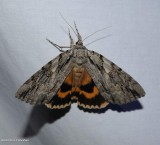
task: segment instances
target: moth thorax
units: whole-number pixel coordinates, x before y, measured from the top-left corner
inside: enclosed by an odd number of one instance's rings
[[[86,50],[81,47],[80,47],[74,50],[74,52],[75,62],[79,65],[80,65],[86,62]]]
[[[82,48],[84,47],[77,47],[74,51],[74,57],[85,57],[85,49]]]

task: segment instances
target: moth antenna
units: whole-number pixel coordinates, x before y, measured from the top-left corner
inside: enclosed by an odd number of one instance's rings
[[[78,39],[78,37],[74,29],[67,21],[63,16],[61,13],[59,13],[61,17],[72,30],[76,36]]]
[[[82,37],[81,36],[79,32],[75,22],[74,21],[74,25],[78,36],[78,39],[77,44],[82,45],[83,45]]]
[[[68,34],[62,26],[61,27],[61,28],[66,35],[69,36],[70,40],[70,48],[73,48],[74,44],[74,41],[72,37],[69,29],[68,30]]]
[[[113,35],[111,34],[104,36],[100,38],[96,39],[85,45],[86,46],[87,46],[95,42],[103,39],[109,37]]]
[[[68,36],[68,34],[66,30],[65,31],[64,27],[60,26],[60,27],[64,33]]]
[[[69,29],[68,28],[68,32],[70,40],[70,48],[73,48],[74,44],[74,41],[72,37]]]
[[[95,34],[109,28],[113,26],[107,26],[109,27],[105,27],[94,32],[89,35],[83,39],[83,42],[90,37]]]

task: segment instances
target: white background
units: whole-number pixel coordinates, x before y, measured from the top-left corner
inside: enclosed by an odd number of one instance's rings
[[[160,81],[159,77],[160,65],[160,0],[58,0],[0,0],[0,139],[6,139],[29,138],[30,142],[12,142],[13,145],[19,144],[30,145],[52,145],[145,145],[160,145]],[[60,52],[51,45],[45,39],[47,38],[61,45],[69,45],[69,40],[67,35],[62,31],[61,26],[68,32],[68,26],[60,17],[59,13],[60,11],[71,25],[75,20],[83,38],[88,35],[97,30],[107,26],[113,26],[99,33],[84,42],[86,44],[96,39],[106,35],[112,34],[112,36],[96,42],[88,46],[88,49],[96,51],[111,60],[130,74],[143,86],[146,92],[146,96],[133,103],[123,106],[112,106],[102,113],[89,113],[77,108],[76,104],[73,104],[70,110],[60,111],[51,111],[42,107],[34,107],[19,100],[14,97],[16,90],[33,74],[45,64],[59,54]],[[0,144],[10,145],[10,142],[0,142]]]

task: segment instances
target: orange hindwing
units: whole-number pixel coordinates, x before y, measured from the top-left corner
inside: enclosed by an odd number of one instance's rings
[[[100,95],[99,90],[93,81],[91,77],[85,68],[86,67],[84,67],[81,72],[81,74],[79,78],[79,80],[77,80],[78,84],[77,84],[75,79],[77,79],[76,77],[78,74],[78,68],[77,70],[73,68],[73,69],[70,73],[66,78],[62,85],[55,96],[52,99],[49,104],[45,104],[50,108],[54,108],[59,109],[64,108],[68,106],[70,106],[72,100],[76,101],[78,104],[78,106],[89,109],[98,109],[106,107],[108,104],[102,96]]]

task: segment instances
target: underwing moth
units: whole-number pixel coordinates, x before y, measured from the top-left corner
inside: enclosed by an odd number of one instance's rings
[[[61,109],[70,106],[73,101],[77,102],[78,106],[88,109],[100,109],[106,107],[110,103],[121,105],[134,101],[141,97],[145,95],[145,92],[138,82],[136,81],[128,74],[115,64],[100,54],[96,52],[88,50],[83,44],[82,38],[75,24],[76,33],[78,40],[75,44],[69,32],[70,46],[66,47],[64,46],[60,46],[48,40],[54,46],[62,52],[59,55],[49,62],[38,71],[21,86],[16,93],[17,98],[28,103],[36,105],[36,104],[40,105],[45,104],[48,108],[55,109]],[[71,48],[65,51],[64,52],[63,48]]]

